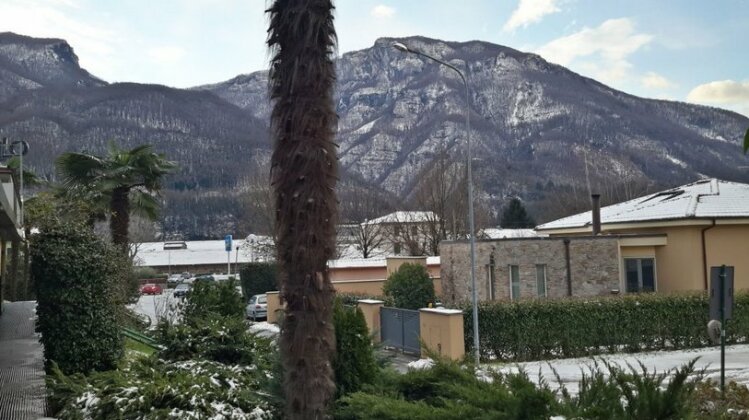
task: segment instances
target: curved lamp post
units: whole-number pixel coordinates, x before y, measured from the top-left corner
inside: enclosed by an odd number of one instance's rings
[[[469,211],[468,217],[470,234],[471,281],[472,293],[473,342],[474,340],[474,355],[476,363],[480,364],[479,331],[476,278],[475,271],[476,263],[475,252],[474,203],[473,196],[472,163],[472,153],[470,137],[470,99],[468,85],[463,73],[456,67],[448,63],[417,50],[412,49],[399,42],[395,42],[391,45],[396,49],[406,53],[410,53],[421,56],[445,66],[455,71],[460,77],[465,87],[466,107],[466,116],[467,158],[468,197]]]

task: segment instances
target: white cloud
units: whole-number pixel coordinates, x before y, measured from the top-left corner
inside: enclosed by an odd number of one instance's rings
[[[503,30],[509,32],[513,31],[519,27],[526,27],[533,23],[539,22],[544,16],[561,11],[557,6],[558,0],[520,0],[518,5],[507,22],[503,25]]]
[[[186,52],[183,48],[175,46],[162,46],[158,47],[153,47],[148,50],[148,56],[155,62],[161,64],[172,64],[181,60],[185,56]]]
[[[391,7],[381,4],[379,4],[372,8],[369,14],[374,17],[379,19],[392,17],[395,13],[395,9]]]
[[[641,79],[641,83],[644,87],[654,89],[670,89],[676,87],[677,85],[663,76],[651,71],[645,74]]]
[[[591,76],[608,83],[613,83],[626,79],[632,66],[627,57],[649,43],[654,38],[650,35],[636,32],[632,20],[625,18],[607,20],[595,28],[584,28],[576,33],[553,40],[535,51],[549,61],[568,66],[574,63]],[[578,61],[582,58],[583,62]]]
[[[3,18],[3,29],[25,35],[37,37],[50,37],[55,38],[64,37],[76,51],[82,67],[86,68],[96,75],[106,79],[112,69],[111,59],[118,48],[115,33],[104,25],[87,22],[76,17],[81,5],[72,0],[5,0],[0,3],[0,14]]]
[[[749,81],[740,82],[732,80],[725,80],[721,81],[715,81],[700,85],[692,89],[688,94],[687,99],[694,102],[717,104],[739,104],[744,103],[749,106]]]

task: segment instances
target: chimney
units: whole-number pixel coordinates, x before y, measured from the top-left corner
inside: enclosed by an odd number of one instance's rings
[[[592,234],[595,236],[601,234],[600,206],[600,194],[591,194],[592,202]]]

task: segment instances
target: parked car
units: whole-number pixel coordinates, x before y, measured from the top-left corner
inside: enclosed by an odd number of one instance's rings
[[[159,285],[151,283],[148,283],[141,287],[140,292],[145,295],[151,295],[162,294],[163,290],[162,289]]]
[[[174,297],[179,298],[186,296],[187,292],[189,292],[192,288],[190,284],[183,283],[179,283],[175,288],[173,294]]]
[[[183,272],[182,274],[181,272],[181,277],[184,281],[184,279],[188,279],[192,277],[193,277],[191,273],[187,272]]]
[[[252,319],[254,321],[260,318],[265,320],[267,317],[267,294],[261,294],[252,296],[246,308],[246,315],[248,319]]]
[[[167,279],[167,285],[170,286],[174,287],[175,286],[183,281],[183,278],[181,274],[171,274]]]
[[[197,276],[194,280],[194,282],[214,282],[215,280],[214,276],[212,275],[199,275],[201,276]]]

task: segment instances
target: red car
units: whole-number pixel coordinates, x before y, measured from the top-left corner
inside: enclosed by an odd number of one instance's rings
[[[155,284],[150,283],[143,286],[142,286],[140,290],[141,294],[151,295],[162,294],[162,288],[159,286]]]

